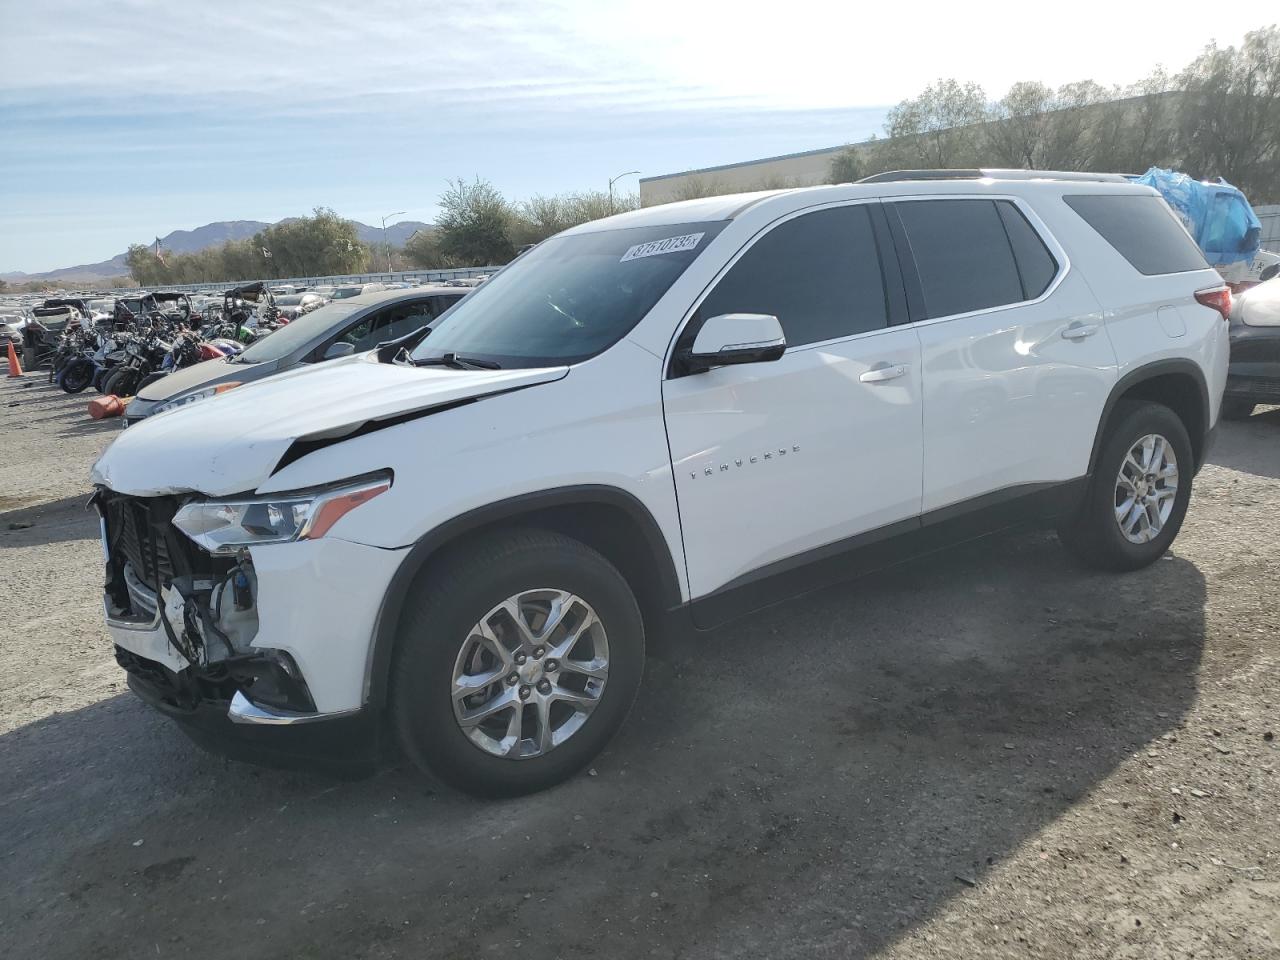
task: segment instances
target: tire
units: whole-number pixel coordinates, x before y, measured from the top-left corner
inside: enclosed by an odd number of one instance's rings
[[[94,366],[91,361],[81,358],[72,361],[64,367],[58,376],[57,381],[61,389],[70,394],[82,392],[89,386],[94,374]]]
[[[1224,397],[1221,406],[1221,415],[1224,419],[1233,420],[1243,420],[1251,416],[1256,406],[1255,402],[1233,397]]]
[[[170,371],[155,371],[142,378],[136,388],[136,392],[140,392],[151,384],[167,376]]]
[[[123,397],[135,395],[140,375],[138,371],[130,367],[122,367],[110,374],[104,383],[103,392],[107,395],[114,395]]]
[[[1171,409],[1155,402],[1121,401],[1116,407],[1107,426],[1094,474],[1079,507],[1059,524],[1058,535],[1063,544],[1085,567],[1118,572],[1137,570],[1154,562],[1168,550],[1183,522],[1190,496],[1192,476],[1195,472],[1192,447],[1184,424]],[[1135,542],[1127,536],[1117,515],[1123,504],[1120,480],[1121,469],[1134,446],[1145,437],[1163,438],[1174,458],[1176,488],[1167,499],[1171,502],[1166,515],[1160,506],[1125,513],[1125,522],[1132,520],[1132,535],[1146,540]],[[1161,472],[1157,463],[1147,475],[1139,474],[1137,484],[1125,495],[1131,497],[1149,486],[1148,478]],[[1168,476],[1156,481],[1155,496],[1170,489]],[[1160,518],[1155,533],[1150,517]],[[1135,472],[1127,467],[1126,476]]]
[[[116,368],[109,371],[103,379],[100,389],[103,394],[109,396],[113,393],[112,389],[119,375],[122,371],[122,368]]]
[[[619,571],[597,552],[577,541],[552,532],[524,529],[482,538],[429,565],[418,576],[400,621],[390,687],[390,717],[402,751],[421,771],[457,789],[481,797],[517,796],[542,790],[568,779],[596,756],[622,725],[638,691],[645,661],[643,621],[634,596]],[[538,612],[548,589],[570,593],[580,602],[567,604],[563,628],[552,630],[544,650],[550,651],[580,624],[589,605],[603,629],[603,644],[596,628],[581,631],[586,643],[564,652],[565,663],[590,655],[597,665],[602,648],[606,653],[607,675],[589,712],[558,699],[556,695],[594,683],[561,663],[545,702],[542,698],[538,671],[554,661],[545,651],[539,658],[535,640],[519,645],[510,615],[497,609],[506,599],[525,595],[533,626],[542,627]],[[521,707],[514,702],[467,735],[454,707],[455,671],[484,675],[503,673],[502,678],[459,702],[459,710],[476,712],[505,697],[530,696]],[[500,664],[491,646],[471,640],[481,619],[487,619],[493,636],[525,659],[522,666]],[[565,738],[539,753],[541,702],[550,704],[551,729]],[[501,751],[501,744],[490,736],[496,726],[515,747],[508,753],[537,753],[520,757],[498,756],[473,741],[473,737]],[[517,708],[521,718],[521,741],[512,736]]]

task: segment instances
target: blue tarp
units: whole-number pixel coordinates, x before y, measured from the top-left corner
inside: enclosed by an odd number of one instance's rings
[[[1157,189],[1183,222],[1211,265],[1252,261],[1260,246],[1261,224],[1242,193],[1222,179],[1215,183],[1198,181],[1182,173],[1153,167],[1135,181]]]

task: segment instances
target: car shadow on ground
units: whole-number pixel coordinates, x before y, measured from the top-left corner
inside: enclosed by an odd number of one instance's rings
[[[947,907],[951,899],[1092,791],[1127,757],[1176,726],[1193,701],[1205,630],[1205,581],[1194,564],[1172,557],[1124,578],[1076,571],[1048,533],[996,537],[782,605],[691,641],[678,659],[650,660],[645,686],[624,731],[588,773],[542,795],[495,803],[431,791],[404,769],[352,784],[240,765],[201,754],[170,724],[124,694],[1,736],[0,913],[14,956],[58,957],[170,955],[263,957],[476,956],[514,948],[536,957],[857,957],[871,953]]]
[[[81,494],[54,501],[26,505],[24,501],[36,498],[38,493],[29,495],[19,492],[12,492],[0,497],[0,549],[13,549],[74,540],[95,539],[99,537],[98,513],[88,506],[89,493]]]
[[[110,432],[122,429],[119,417],[96,420],[89,416],[87,410],[89,402],[103,396],[91,388],[77,394],[68,394],[55,384],[46,383],[43,370],[38,376],[30,375],[18,382],[4,381],[5,389],[0,392],[0,410],[11,410],[21,429],[58,429],[58,436],[63,437],[92,432]]]
[[[1260,406],[1252,416],[1240,421],[1221,421],[1214,445],[1209,453],[1208,462],[1239,471],[1280,480],[1280,469],[1274,451],[1280,440],[1280,407],[1264,407]]]

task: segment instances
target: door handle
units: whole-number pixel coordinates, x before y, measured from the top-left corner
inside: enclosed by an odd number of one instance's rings
[[[1077,322],[1071,324],[1061,332],[1062,338],[1070,340],[1082,340],[1096,333],[1098,329],[1098,325],[1094,324],[1084,324]]]
[[[875,366],[860,374],[859,381],[866,383],[875,383],[889,381],[900,377],[906,374],[908,367],[904,364],[890,364],[884,363]]]

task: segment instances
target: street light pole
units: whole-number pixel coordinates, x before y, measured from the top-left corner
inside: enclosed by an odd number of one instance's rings
[[[609,211],[611,215],[615,212],[614,203],[614,196],[613,187],[615,182],[620,179],[627,176],[639,174],[639,170],[632,170],[617,175],[609,179],[608,183],[609,203]]]
[[[382,224],[382,233],[384,244],[384,249],[386,254],[387,270],[388,274],[392,271],[391,254],[386,232],[387,220],[392,217],[404,215],[405,211],[398,211],[386,215],[381,218]]]

